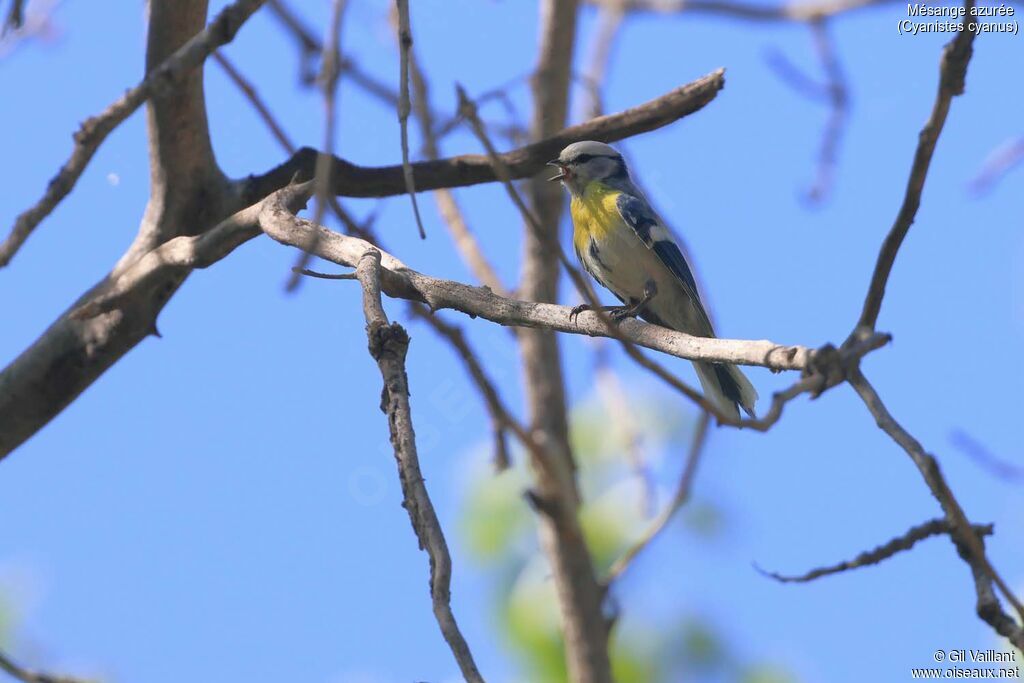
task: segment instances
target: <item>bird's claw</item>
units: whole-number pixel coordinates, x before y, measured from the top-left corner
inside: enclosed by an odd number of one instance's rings
[[[574,324],[578,324],[578,316],[583,312],[588,310],[592,310],[592,306],[589,304],[580,304],[572,308],[570,312],[569,317],[570,322]]]

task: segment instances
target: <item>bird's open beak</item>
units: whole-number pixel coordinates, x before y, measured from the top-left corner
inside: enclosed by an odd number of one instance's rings
[[[546,163],[549,166],[553,166],[559,169],[559,173],[548,179],[549,182],[560,181],[570,176],[566,166],[557,160],[553,160]]]

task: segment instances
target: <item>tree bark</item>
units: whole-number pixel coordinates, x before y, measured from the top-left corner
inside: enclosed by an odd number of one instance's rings
[[[542,547],[552,567],[563,626],[569,680],[579,683],[606,683],[612,680],[607,644],[608,630],[602,607],[602,595],[577,515],[579,499],[569,438],[563,376],[557,339],[551,330],[523,330],[519,336],[531,429],[542,450],[543,458],[534,456],[531,461],[536,481]],[[541,0],[541,32],[538,64],[531,83],[534,102],[531,136],[536,141],[553,135],[565,125],[578,4],[576,0]],[[541,235],[526,225],[521,292],[526,301],[556,302],[559,271],[558,251],[552,246],[559,238],[558,226],[562,207],[561,188],[536,176],[528,185],[529,202],[545,233]]]
[[[152,186],[150,198],[135,241],[109,274],[77,300],[27,349],[0,374],[0,459],[43,427],[119,359],[150,334],[156,333],[156,316],[185,278],[185,273],[170,272],[143,291],[137,291],[116,310],[85,320],[72,319],[70,312],[109,289],[116,277],[154,247],[177,235],[198,234],[230,214],[228,184],[216,164],[209,139],[200,66],[185,77],[180,86],[152,98],[146,103]],[[204,28],[207,10],[207,0],[151,0],[145,69],[151,70]]]

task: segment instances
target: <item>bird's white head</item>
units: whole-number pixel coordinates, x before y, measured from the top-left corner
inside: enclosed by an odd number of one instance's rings
[[[548,164],[559,168],[559,173],[549,180],[554,181],[561,181],[572,194],[581,194],[588,184],[594,181],[608,182],[627,181],[629,177],[623,158],[612,146],[596,141],[581,141],[569,145],[562,150],[558,158]]]

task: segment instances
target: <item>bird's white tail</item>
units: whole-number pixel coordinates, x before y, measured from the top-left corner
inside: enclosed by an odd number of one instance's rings
[[[734,364],[695,362],[694,366],[706,397],[727,415],[739,420],[739,406],[751,417],[756,417],[754,408],[758,395],[751,383]]]

